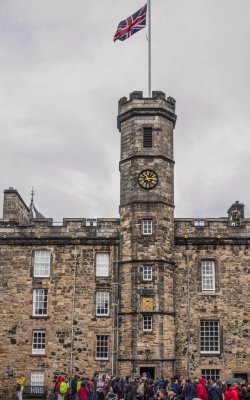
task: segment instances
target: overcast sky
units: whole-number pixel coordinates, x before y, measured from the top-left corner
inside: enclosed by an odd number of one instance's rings
[[[11,186],[18,190],[25,201],[29,204],[32,185],[36,191],[35,204],[40,212],[58,222],[64,217],[117,217],[119,202],[119,177],[120,135],[116,127],[117,107],[118,99],[135,90],[143,90],[147,95],[147,51],[146,28],[126,41],[114,43],[112,39],[119,21],[129,16],[145,4],[147,0],[7,0],[0,3],[0,197],[2,214],[3,190]],[[230,205],[236,200],[244,202],[246,216],[250,217],[250,25],[250,0],[152,0],[152,18],[153,90],[161,90],[176,99],[178,119],[175,131],[175,217],[214,217],[225,216]]]

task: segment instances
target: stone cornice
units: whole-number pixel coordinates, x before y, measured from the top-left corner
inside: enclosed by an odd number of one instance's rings
[[[135,107],[137,108],[132,108],[125,112],[126,113],[120,114],[117,118],[117,125],[120,132],[121,128],[121,124],[127,120],[134,117],[149,116],[160,116],[168,120],[173,123],[173,127],[175,127],[177,116],[173,113],[164,108],[149,108],[145,107],[141,108]]]
[[[112,237],[104,238],[106,237],[94,238],[81,238],[59,237],[36,237],[38,238],[30,237],[21,238],[19,237],[8,237],[4,238],[0,238],[0,245],[19,246],[38,246],[45,245],[50,246],[48,245],[64,246],[87,245],[105,245],[112,246],[119,245],[120,241],[119,237]]]
[[[219,235],[218,236],[212,237],[175,237],[174,241],[176,246],[177,245],[186,246],[190,245],[197,246],[201,246],[214,245],[218,246],[229,245],[245,245],[250,246],[250,237],[223,237]]]
[[[137,154],[139,155],[134,155],[120,161],[119,165],[121,165],[127,162],[128,161],[136,159],[161,159],[173,165],[175,164],[175,161],[165,156],[157,154],[155,155],[151,155]]]

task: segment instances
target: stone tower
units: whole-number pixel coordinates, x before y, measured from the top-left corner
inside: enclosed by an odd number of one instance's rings
[[[153,377],[162,375],[167,376],[171,375],[174,369],[175,357],[174,285],[173,278],[174,263],[172,259],[174,240],[174,185],[173,130],[176,122],[175,107],[175,100],[169,96],[166,100],[164,92],[153,92],[152,98],[143,98],[143,92],[132,92],[129,99],[123,97],[119,103],[118,127],[121,133],[120,190],[120,206],[121,240],[119,263],[119,334],[118,357],[119,371],[120,375],[147,372]]]

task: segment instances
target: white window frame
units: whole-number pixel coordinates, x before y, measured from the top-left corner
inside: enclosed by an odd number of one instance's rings
[[[46,338],[46,331],[44,330],[33,330],[32,337],[32,354],[35,355],[43,355],[45,354]]]
[[[45,375],[44,371],[31,371],[31,379],[30,377],[31,386],[44,386],[44,381]]]
[[[203,379],[204,377],[207,381],[213,379],[211,380],[216,380],[220,379],[220,370],[218,369],[206,369],[206,368],[201,370],[201,375]]]
[[[218,320],[201,320],[200,323],[200,353],[203,354],[220,354],[220,325]]]
[[[153,328],[153,317],[151,316],[143,316],[143,332],[152,332]]]
[[[96,276],[99,277],[109,277],[110,258],[110,254],[106,252],[99,252],[97,253],[96,254],[96,258],[95,262],[96,266]]]
[[[43,317],[48,316],[48,289],[38,288],[37,289],[33,289],[33,314],[31,315],[38,317]]]
[[[142,231],[143,235],[152,235],[153,233],[153,224],[152,219],[143,219],[142,222]]]
[[[201,263],[201,267],[202,287],[202,291],[207,292],[207,291],[211,292],[215,292],[215,262],[211,260],[203,260]]]
[[[96,360],[107,360],[109,359],[108,354],[109,356],[109,336],[107,335],[97,335],[96,338]]]
[[[50,277],[50,270],[51,256],[51,252],[47,250],[36,250],[34,253],[34,267],[33,276],[36,277],[42,278],[46,278]]]
[[[99,291],[97,291],[96,294],[96,316],[109,316],[110,305],[109,292]]]
[[[148,266],[147,265],[143,266],[143,281],[152,281],[153,277],[153,270],[152,266]]]
[[[197,227],[205,227],[205,219],[195,219],[194,222],[194,226]]]

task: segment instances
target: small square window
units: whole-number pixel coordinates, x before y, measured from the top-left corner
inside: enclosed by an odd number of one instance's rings
[[[152,330],[152,316],[144,316],[143,319],[143,331],[146,332],[151,332]]]
[[[99,360],[108,360],[108,338],[110,338],[106,335],[97,335],[96,338],[96,359]]]
[[[205,220],[203,219],[195,219],[194,222],[194,226],[199,227],[205,227]]]
[[[43,250],[39,250],[34,252],[34,277],[39,277],[41,278],[50,276],[50,267],[51,255],[50,251]]]
[[[48,290],[46,289],[34,289],[33,292],[33,316],[47,316],[48,314]]]
[[[96,276],[99,277],[108,277],[109,275],[109,253],[97,253],[96,256]]]
[[[142,222],[142,229],[143,235],[152,235],[153,231],[152,233],[152,220],[150,219],[144,219]]]
[[[109,314],[109,292],[97,292],[96,295],[96,316],[108,316]]]
[[[45,331],[35,330],[33,331],[32,348],[32,354],[40,355],[44,355],[45,353],[45,335],[46,337]]]
[[[143,281],[152,281],[152,266],[143,266]]]

